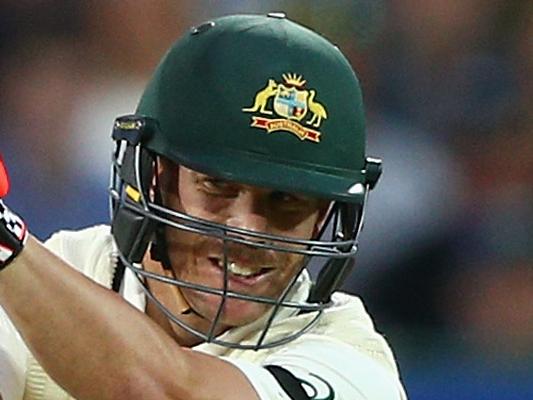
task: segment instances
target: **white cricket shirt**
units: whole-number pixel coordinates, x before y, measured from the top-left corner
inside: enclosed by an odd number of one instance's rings
[[[297,378],[310,399],[319,400],[402,400],[406,399],[392,352],[383,337],[375,331],[373,324],[362,303],[358,297],[342,293],[334,293],[333,306],[327,309],[319,321],[309,332],[287,344],[273,348],[256,351],[232,349],[208,343],[197,345],[194,350],[220,357],[238,367],[251,383],[262,400],[292,400],[284,388],[265,366],[280,366]],[[46,374],[28,351],[17,332],[0,307],[0,392],[5,400],[68,400],[72,398],[58,387]],[[108,226],[97,226],[76,232],[63,231],[54,235],[46,242],[46,246],[90,278],[107,287],[111,287],[116,261],[116,249]],[[308,314],[298,315],[296,310],[283,309],[268,333],[268,339],[283,337],[306,324],[313,315]],[[127,269],[121,290],[125,299],[143,312],[147,301],[142,288],[131,271]],[[259,322],[233,329],[221,335],[220,339],[254,344],[261,333]],[[308,275],[303,275],[289,296],[295,301],[306,299],[311,283]]]

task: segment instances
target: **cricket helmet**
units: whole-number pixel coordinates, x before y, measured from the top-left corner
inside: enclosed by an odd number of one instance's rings
[[[239,15],[219,18],[194,27],[172,46],[156,69],[141,98],[135,114],[117,118],[112,132],[116,144],[112,172],[111,193],[112,231],[118,247],[121,263],[136,273],[150,298],[165,309],[149,290],[146,280],[155,279],[174,285],[220,295],[223,300],[230,297],[271,304],[272,309],[259,342],[247,345],[222,341],[213,336],[216,318],[209,332],[199,332],[183,323],[180,318],[164,310],[174,323],[205,340],[226,346],[256,349],[278,345],[299,336],[316,321],[349,270],[357,247],[357,238],[362,226],[365,202],[369,191],[376,184],[381,172],[381,161],[366,156],[364,112],[360,84],[351,66],[338,48],[318,34],[285,18],[281,13],[264,16]],[[294,278],[279,298],[271,299],[207,287],[148,273],[138,265],[148,248],[164,240],[161,236],[162,226],[213,236],[224,242],[240,243],[247,246],[303,254],[308,262],[313,257],[324,260],[306,301],[296,303],[287,297],[299,276]],[[299,240],[237,228],[200,219],[168,208],[154,192],[154,166],[159,156],[202,173],[229,180],[289,192],[295,192],[330,200],[332,204],[327,226],[319,237]],[[281,340],[269,341],[266,333],[281,307],[317,315],[309,326]]]

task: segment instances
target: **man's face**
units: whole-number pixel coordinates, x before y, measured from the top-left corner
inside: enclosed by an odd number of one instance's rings
[[[182,167],[177,168],[170,162],[162,161],[161,183],[163,200],[167,207],[203,219],[234,227],[293,238],[308,239],[316,235],[328,207],[328,202],[295,194],[222,180]],[[228,273],[228,289],[234,292],[277,299],[289,282],[301,268],[304,261],[303,256],[229,242],[223,243],[222,239],[167,228],[166,235],[169,256],[175,277],[189,282],[219,289],[223,289],[224,273],[224,246],[226,246]],[[249,301],[227,298],[220,322],[226,327],[243,325],[257,319],[268,309],[268,305]],[[215,317],[222,297],[188,289],[181,289],[183,295],[193,310],[208,321]]]

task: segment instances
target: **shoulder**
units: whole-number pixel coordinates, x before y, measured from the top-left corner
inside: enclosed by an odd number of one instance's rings
[[[371,329],[373,329],[373,323],[362,301],[358,296],[342,292],[336,292],[332,294],[331,305],[325,309],[324,316],[329,321],[347,318]]]
[[[282,347],[273,352],[259,363],[254,362],[244,359],[227,359],[245,374],[254,387],[261,399],[268,399],[278,393],[291,393],[296,385],[305,391],[309,399],[340,400],[405,400],[406,396],[399,376],[393,371],[378,362],[370,356],[344,343],[319,336],[309,336],[302,340],[298,340]],[[288,399],[293,397],[280,396],[275,398]]]
[[[309,385],[321,394],[316,398],[326,398],[326,392],[336,393],[335,399],[402,399],[403,388],[396,370],[388,367],[364,350],[333,338],[329,338],[319,335],[310,335],[305,338],[279,350],[266,359],[265,363],[281,366],[289,371],[305,385]]]
[[[230,356],[230,361],[240,368],[255,386],[258,393],[265,393],[263,398],[269,398],[266,393],[271,393],[272,381],[275,377],[265,367],[273,366],[279,367],[289,372],[300,382],[311,398],[343,400],[372,399],[403,400],[405,396],[392,351],[383,337],[375,330],[374,325],[361,300],[356,296],[337,292],[332,298],[332,304],[323,314],[319,321],[311,330],[295,340],[279,347],[268,349],[249,355],[244,352]],[[284,334],[307,322],[311,314],[303,314],[285,319],[278,325],[272,327],[272,334]]]
[[[73,267],[88,276],[100,283],[108,287],[108,282],[111,282],[116,262],[116,253],[113,238],[110,231],[110,227],[106,225],[99,225],[76,231],[60,231],[52,235],[45,243],[46,247],[67,262]]]
[[[383,336],[376,329],[372,318],[367,311],[362,300],[357,296],[341,292],[336,292],[332,297],[332,306],[325,311],[323,316],[319,321],[317,325],[312,331],[314,337],[318,336],[325,340],[339,342],[344,344],[361,353],[366,355],[388,369],[397,374],[398,372],[394,355],[389,345]]]

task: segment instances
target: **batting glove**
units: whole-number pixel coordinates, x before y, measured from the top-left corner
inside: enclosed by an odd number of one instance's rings
[[[10,211],[0,198],[0,271],[10,264],[22,250],[27,239],[28,234],[26,225],[22,219],[17,215]],[[1,156],[0,157],[0,197],[5,196],[9,190],[9,182],[6,169]]]

